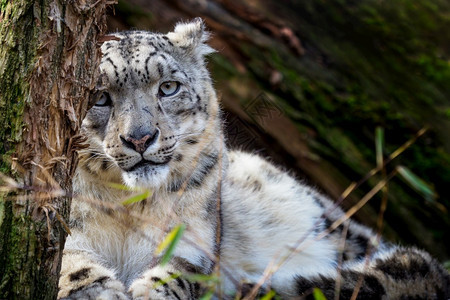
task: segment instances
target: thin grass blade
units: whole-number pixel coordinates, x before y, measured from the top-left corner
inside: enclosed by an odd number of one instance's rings
[[[214,295],[214,291],[210,290],[209,291],[204,294],[204,295],[199,298],[199,300],[208,300],[212,299]]]
[[[168,283],[181,276],[181,274],[179,273],[174,273],[167,277],[161,279],[157,281],[153,284],[152,288],[155,289],[163,285]]]
[[[274,298],[276,294],[276,292],[272,290],[269,291],[269,292],[259,299],[262,300],[270,300]]]
[[[313,291],[313,296],[315,300],[327,300],[325,296],[322,291],[318,288],[314,288]]]
[[[124,205],[129,205],[134,203],[139,202],[146,199],[152,195],[151,191],[147,190],[144,191],[144,192],[133,196],[128,198],[121,203]]]
[[[427,200],[429,201],[433,201],[437,198],[437,194],[432,186],[427,183],[411,171],[411,170],[404,166],[398,166],[397,169],[398,173],[404,181],[420,194]]]
[[[129,187],[125,185],[111,182],[108,182],[107,185],[108,186],[115,189],[119,190],[130,191],[138,191],[137,189]]]
[[[165,238],[160,244],[155,251],[156,255],[159,255],[165,249],[167,249],[162,258],[161,259],[161,265],[165,265],[170,259],[172,256],[173,252],[183,233],[186,227],[184,224],[180,224],[173,229],[172,230]]]
[[[219,279],[218,277],[213,275],[199,274],[183,274],[183,278],[184,278],[191,282],[195,282],[212,283],[219,283]]]
[[[376,158],[376,163],[378,168],[382,168],[383,166],[383,159],[384,139],[384,129],[381,127],[377,127],[375,131],[375,138]]]

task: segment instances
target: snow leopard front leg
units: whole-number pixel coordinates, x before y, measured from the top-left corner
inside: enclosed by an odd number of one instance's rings
[[[201,273],[201,267],[197,267],[191,264],[182,258],[174,257],[169,263],[163,266],[159,265],[150,269],[145,272],[131,284],[129,291],[133,300],[145,300],[149,299],[154,300],[191,300],[198,299],[203,293],[204,288],[199,283],[189,281],[182,275],[190,274]]]
[[[60,274],[58,299],[70,300],[74,299],[102,299],[125,300],[129,298],[125,291],[124,285],[116,277],[113,271],[106,268],[94,260],[90,258],[89,254],[84,251],[76,250],[65,250],[63,256],[61,273]]]

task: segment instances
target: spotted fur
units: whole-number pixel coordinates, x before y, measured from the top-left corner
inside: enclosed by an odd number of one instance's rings
[[[350,220],[344,221],[332,231],[324,234],[330,226],[344,217],[343,211],[318,192],[293,178],[286,172],[255,155],[226,149],[218,100],[203,58],[214,51],[206,43],[208,36],[201,20],[178,24],[173,32],[164,34],[136,31],[113,34],[116,38],[104,43],[100,87],[105,92],[89,111],[83,123],[83,130],[91,146],[80,152],[80,161],[74,181],[74,189],[77,196],[73,201],[70,221],[72,233],[66,243],[61,275],[59,299],[198,299],[205,291],[205,287],[187,274],[211,274],[219,269],[221,283],[215,290],[216,296],[226,299],[234,294],[249,295],[258,282],[263,282],[260,293],[272,287],[282,298],[310,297],[313,287],[319,287],[329,299],[339,294],[341,299],[349,299],[355,287],[360,286],[358,299],[400,299],[404,297],[438,299],[447,299],[449,295],[449,274],[426,253],[415,249],[392,246],[377,240],[371,230]],[[161,253],[155,250],[168,232],[182,223],[186,229],[169,262],[161,265]],[[140,202],[123,205],[123,201],[134,195],[137,188],[151,189],[151,195]],[[269,266],[276,266],[268,280],[260,281]],[[114,187],[109,183],[126,184],[131,190]]]

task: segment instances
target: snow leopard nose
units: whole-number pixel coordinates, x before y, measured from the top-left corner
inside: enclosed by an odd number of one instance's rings
[[[137,137],[131,135],[125,138],[123,136],[119,136],[123,144],[127,147],[132,149],[141,154],[143,154],[146,150],[146,149],[157,141],[159,134],[159,130],[157,129],[152,133],[148,133],[143,136],[136,138]]]

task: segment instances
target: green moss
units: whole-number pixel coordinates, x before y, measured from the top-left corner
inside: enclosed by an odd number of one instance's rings
[[[9,1],[7,0],[1,0],[0,3],[0,12],[6,11],[5,10],[7,5]]]
[[[152,19],[152,14],[144,11],[142,8],[125,0],[120,0],[115,7],[115,12],[117,17],[124,19],[124,21],[132,26],[137,27],[141,29],[150,29],[150,23]]]
[[[0,204],[0,210],[4,212],[0,227],[0,231],[2,242],[0,252],[8,254],[0,258],[0,287],[10,286],[10,288],[2,288],[0,291],[9,294],[0,294],[0,298],[5,299],[31,299],[33,294],[31,288],[35,285],[31,282],[24,282],[25,277],[20,280],[14,280],[19,275],[14,272],[21,269],[30,270],[31,273],[36,272],[36,267],[28,265],[36,262],[31,258],[36,255],[37,236],[29,233],[35,231],[31,229],[36,223],[29,217],[22,215],[15,217],[13,212],[12,201],[2,201]],[[36,274],[32,274],[26,278],[32,281]]]
[[[3,221],[5,217],[5,210],[4,205],[5,201],[5,197],[4,193],[0,193],[0,228],[1,228]]]
[[[210,68],[214,74],[214,78],[219,81],[220,80],[225,80],[232,77],[238,76],[238,74],[239,74],[235,68],[231,63],[229,63],[231,62],[221,55],[217,54],[213,54],[210,58]]]
[[[2,158],[0,165],[0,171],[6,173],[10,173],[8,161],[3,157],[13,154],[15,145],[21,140],[22,132],[25,125],[23,123],[23,115],[29,91],[29,85],[26,79],[31,70],[27,66],[34,66],[34,62],[36,53],[37,46],[34,38],[36,34],[36,29],[34,24],[35,18],[32,13],[33,7],[31,4],[19,1],[13,5],[9,2],[4,8],[5,13],[2,21],[6,24],[10,22],[17,22],[15,26],[4,26],[0,27],[0,41],[2,44],[0,55],[0,108],[2,112],[0,116],[0,154]],[[28,43],[17,43],[18,40],[26,40]]]

